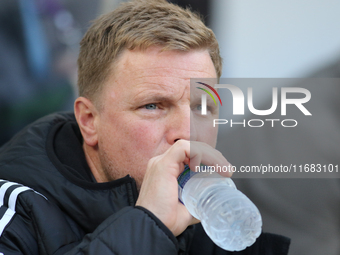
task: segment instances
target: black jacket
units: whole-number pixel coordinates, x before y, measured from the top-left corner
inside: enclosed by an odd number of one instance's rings
[[[6,255],[23,254],[27,255],[46,254],[108,254],[151,254],[173,254],[217,255],[222,254],[287,254],[289,243],[289,239],[280,236],[268,234],[262,234],[254,245],[241,252],[235,253],[229,253],[215,246],[203,231],[201,225],[191,226],[179,236],[175,237],[159,219],[146,209],[134,206],[138,195],[134,179],[128,176],[109,183],[96,183],[86,162],[82,147],[82,138],[75,120],[73,114],[60,113],[51,115],[41,119],[24,129],[0,149],[0,185],[0,252]]]

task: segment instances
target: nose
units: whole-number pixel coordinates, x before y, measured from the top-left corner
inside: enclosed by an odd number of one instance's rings
[[[190,106],[186,106],[174,112],[169,120],[169,122],[167,138],[168,143],[172,145],[173,144],[178,140],[182,139],[190,141],[196,141],[197,137],[196,129],[194,125],[192,124],[193,122],[193,118],[192,112]]]

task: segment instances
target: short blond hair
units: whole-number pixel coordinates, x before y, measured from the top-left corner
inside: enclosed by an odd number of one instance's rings
[[[163,51],[173,50],[186,51],[198,49],[207,49],[214,64],[218,79],[221,75],[222,61],[220,55],[218,43],[212,30],[205,26],[200,16],[189,9],[184,9],[176,5],[167,2],[163,0],[138,0],[133,2],[122,3],[118,8],[111,12],[103,15],[96,19],[83,38],[80,44],[80,51],[78,61],[78,83],[79,95],[86,97],[93,101],[100,92],[103,84],[109,75],[112,66],[118,58],[120,53],[125,49],[131,50],[136,49],[144,50],[151,46],[160,46]]]

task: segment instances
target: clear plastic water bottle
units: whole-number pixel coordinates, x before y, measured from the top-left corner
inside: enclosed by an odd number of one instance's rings
[[[179,199],[186,207],[192,216],[200,220],[205,231],[215,244],[224,249],[230,251],[240,251],[253,244],[261,232],[262,222],[260,212],[250,199],[237,189],[233,181],[229,178],[223,177],[216,173],[200,173],[192,172],[187,165],[182,174],[178,177],[179,189]]]

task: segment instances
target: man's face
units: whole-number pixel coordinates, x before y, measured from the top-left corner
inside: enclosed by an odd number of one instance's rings
[[[212,119],[217,118],[218,109],[214,109],[206,116],[202,116],[200,110],[200,94],[190,96],[190,78],[216,78],[216,73],[208,51],[196,51],[184,52],[170,51],[160,52],[160,48],[152,47],[145,51],[124,51],[115,65],[113,73],[108,79],[104,85],[100,100],[102,107],[96,124],[98,132],[98,149],[101,166],[110,177],[110,181],[130,174],[136,181],[139,188],[141,184],[150,158],[162,154],[179,139],[204,142],[214,147],[216,146],[217,129],[213,128]]]

